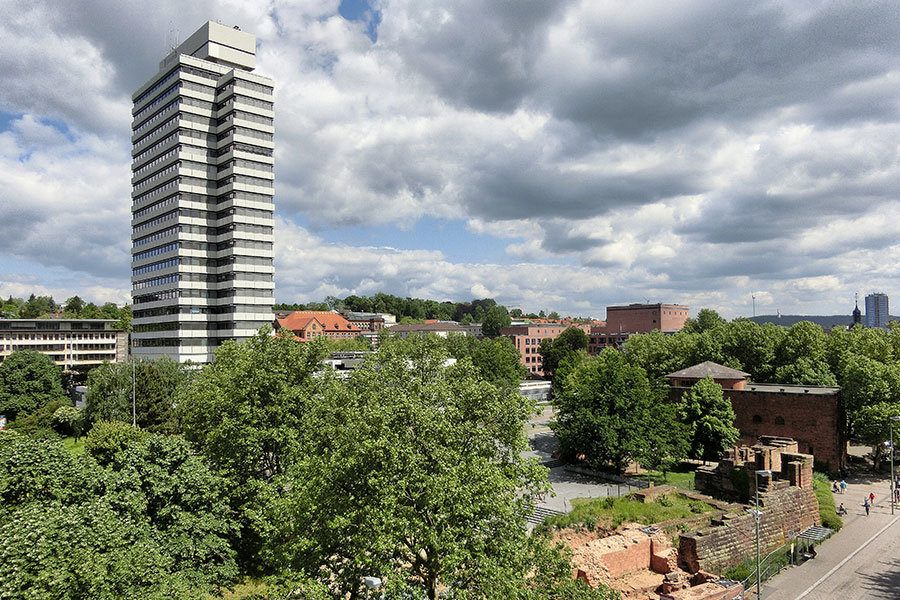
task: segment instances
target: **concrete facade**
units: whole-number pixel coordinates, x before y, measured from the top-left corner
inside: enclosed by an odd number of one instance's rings
[[[216,349],[224,340],[244,340],[272,321],[274,280],[273,251],[274,108],[272,80],[254,73],[256,36],[209,21],[163,59],[156,74],[133,94],[132,245],[133,353],[150,359],[165,354],[178,361],[210,362]]]
[[[0,319],[0,362],[16,350],[33,350],[49,356],[57,365],[67,370],[86,370],[107,362],[114,363],[128,361],[128,335],[126,331],[112,327],[116,320],[104,319],[62,319]]]

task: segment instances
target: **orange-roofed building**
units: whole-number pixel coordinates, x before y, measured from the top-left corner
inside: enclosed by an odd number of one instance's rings
[[[289,329],[299,341],[307,341],[320,337],[324,337],[335,340],[356,338],[363,331],[339,314],[328,311],[294,311],[284,316],[278,315],[273,325],[276,330]]]

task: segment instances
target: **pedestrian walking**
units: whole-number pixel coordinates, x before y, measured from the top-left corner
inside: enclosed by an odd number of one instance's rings
[[[840,484],[841,494],[844,494],[846,490],[847,486],[847,485],[846,481],[842,480],[841,480]]]
[[[838,493],[839,489],[839,483],[836,481],[834,481],[832,487],[833,494],[834,493]]]
[[[870,502],[870,504],[874,505],[875,498],[875,494],[872,492],[871,491],[868,498]]]
[[[865,510],[866,516],[869,516],[870,511],[870,507],[869,498],[865,496],[863,506]]]
[[[894,494],[895,502],[900,502],[900,488],[895,487]]]

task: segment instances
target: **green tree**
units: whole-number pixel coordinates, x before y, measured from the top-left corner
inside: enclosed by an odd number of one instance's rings
[[[77,295],[66,300],[63,310],[66,315],[73,317],[78,317],[85,304],[83,300]]]
[[[482,333],[487,337],[495,337],[499,336],[502,329],[511,325],[511,319],[506,308],[498,305],[494,306],[487,310],[482,321]]]
[[[85,412],[83,409],[67,405],[59,408],[53,413],[52,420],[53,427],[62,435],[73,436],[76,442],[80,439],[84,431],[86,423]]]
[[[115,455],[108,468],[99,467],[90,454],[73,457],[58,440],[29,438],[10,432],[0,432],[0,525],[5,533],[0,539],[0,562],[16,576],[0,578],[0,597],[45,599],[206,598],[215,586],[232,582],[237,572],[227,540],[230,518],[219,492],[220,484],[184,441],[174,436],[151,436]]]
[[[694,336],[683,333],[668,336],[658,329],[645,334],[631,336],[625,343],[624,352],[629,362],[633,365],[644,369],[652,381],[659,380],[668,374],[686,368],[689,354],[692,350]],[[685,344],[677,344],[683,340],[690,341],[690,346],[685,350]]]
[[[802,385],[813,385],[836,386],[837,381],[829,366],[826,351],[826,337],[820,325],[807,321],[801,321],[790,327],[776,349],[776,366],[775,377],[778,382]]]
[[[20,318],[21,316],[22,309],[25,303],[23,299],[19,298],[15,298],[10,295],[8,299],[0,302],[0,318],[11,319]]]
[[[206,457],[215,472],[227,478],[226,492],[241,527],[239,554],[245,568],[252,570],[264,569],[270,557],[260,554],[264,541],[270,538],[275,524],[265,516],[271,505],[287,490],[286,474],[291,465],[305,453],[302,436],[309,432],[303,427],[303,415],[321,380],[314,377],[321,369],[326,346],[318,341],[299,343],[286,334],[272,335],[266,328],[244,343],[225,342],[217,351],[215,360],[203,368],[177,396],[176,402],[186,438]]]
[[[55,312],[58,307],[52,297],[48,296],[42,296],[38,297],[32,294],[24,304],[21,311],[21,318],[33,319]]]
[[[33,412],[51,400],[59,400],[65,397],[62,387],[61,371],[48,356],[32,350],[20,350],[12,353],[0,364],[0,414],[4,414],[10,419],[14,419],[21,413]]]
[[[100,421],[94,423],[86,438],[85,449],[99,464],[105,466],[111,464],[118,454],[125,451],[132,443],[139,441],[145,437],[147,432],[120,421]]]
[[[697,334],[714,329],[726,323],[726,322],[714,309],[703,308],[698,312],[696,317],[687,319],[683,330],[687,333]]]
[[[581,361],[571,374],[562,383],[562,389],[555,403],[558,411],[556,419],[551,425],[559,441],[562,453],[567,457],[572,458],[583,455],[590,466],[597,469],[611,466],[618,472],[622,472],[630,461],[647,457],[650,443],[647,431],[656,431],[653,409],[663,402],[663,389],[652,388],[643,369],[628,364],[623,354],[608,347],[598,355]]]
[[[415,337],[402,344],[387,344],[344,384],[335,382],[305,410],[304,429],[311,433],[309,450],[293,469],[291,497],[281,522],[286,529],[281,554],[285,567],[313,573],[339,597],[358,597],[362,575],[376,574],[384,579],[388,595],[437,597],[439,587],[450,585],[456,594],[482,598],[514,598],[527,591],[526,581],[536,565],[523,521],[532,509],[534,496],[547,490],[545,472],[533,460],[522,455],[528,445],[522,429],[534,406],[514,391],[504,390],[484,381],[468,359],[445,367],[446,352],[435,337]]]
[[[723,327],[722,350],[724,356],[732,360],[730,366],[749,373],[752,380],[760,382],[774,381],[775,350],[784,336],[785,329],[770,323],[762,326],[748,319],[736,319]]]
[[[555,380],[555,372],[565,359],[569,359],[580,351],[585,351],[589,345],[589,336],[581,329],[577,327],[569,327],[553,340],[546,338],[540,342],[539,351],[542,357],[542,364],[544,373]]]
[[[508,338],[503,337],[479,339],[472,336],[461,334],[450,334],[447,338],[439,339],[450,356],[458,360],[469,359],[482,378],[504,389],[516,388],[527,375],[527,369],[521,364],[519,352]]]
[[[225,486],[224,480],[210,472],[204,461],[194,453],[188,442],[178,435],[151,434],[135,439],[123,451],[113,455],[109,468],[116,473],[107,496],[114,499],[114,505],[126,508],[134,519],[148,520],[152,528],[151,536],[162,553],[171,559],[176,570],[195,587],[208,589],[216,585],[234,580],[237,575],[236,556],[228,541],[237,532],[227,502],[222,493]]]
[[[894,437],[895,443],[900,442],[900,437],[896,428],[898,424],[892,421],[892,417],[900,416],[900,402],[881,402],[862,407],[856,412],[857,417],[854,423],[854,435],[859,441],[872,446],[874,458],[873,467],[877,469],[883,457],[885,447],[883,443],[891,439],[890,429],[893,422],[895,427]]]
[[[723,395],[721,386],[710,377],[705,377],[684,394],[678,407],[678,418],[688,429],[689,457],[704,460],[718,460],[727,449],[732,448],[741,434],[734,425],[735,415],[730,400]]]
[[[87,381],[87,416],[91,422],[116,420],[128,423],[132,423],[132,378],[134,378],[134,410],[138,425],[149,431],[176,432],[178,427],[173,408],[177,390],[186,384],[190,375],[189,367],[178,363],[167,357],[154,360],[138,360],[133,363],[107,363],[90,370]]]

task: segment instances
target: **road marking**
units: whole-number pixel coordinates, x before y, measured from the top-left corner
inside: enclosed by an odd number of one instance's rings
[[[866,547],[892,525],[900,519],[900,515],[898,515],[849,555],[798,596],[795,600],[800,600],[805,597],[815,589],[819,585],[832,575],[845,564]]]

